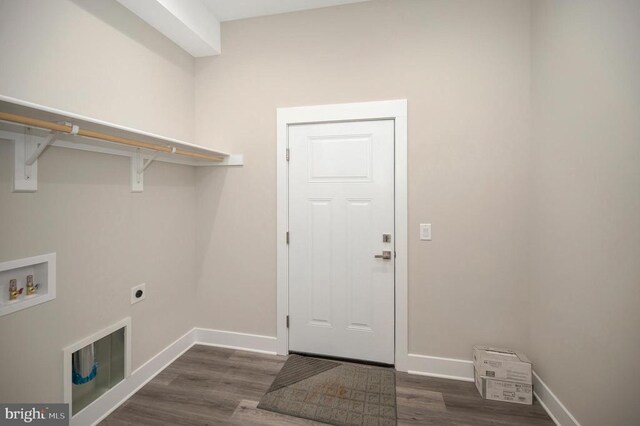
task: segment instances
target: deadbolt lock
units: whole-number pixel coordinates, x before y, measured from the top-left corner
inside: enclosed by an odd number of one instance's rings
[[[391,242],[391,234],[383,234],[383,238],[382,239],[384,243],[388,243]]]

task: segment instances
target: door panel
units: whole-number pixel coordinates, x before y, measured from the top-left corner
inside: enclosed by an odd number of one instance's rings
[[[362,242],[368,240],[372,231],[372,200],[347,200],[347,223],[346,238],[347,262],[348,268],[347,273],[348,297],[348,321],[347,325],[349,329],[363,331],[372,331],[372,287],[373,279],[371,267],[371,258],[366,251],[362,251]]]
[[[322,326],[331,326],[331,289],[330,284],[332,280],[331,273],[332,269],[330,252],[331,248],[331,233],[325,231],[331,228],[331,200],[310,200],[310,235],[309,242],[311,246],[309,264],[314,269],[307,277],[311,280],[310,304],[310,321],[313,325]]]
[[[389,363],[394,363],[394,259],[374,258],[385,250],[394,253],[393,242],[383,242],[383,234],[393,235],[394,217],[394,128],[392,120],[316,124],[289,126],[290,161],[289,166],[289,312],[290,316],[289,349],[295,351]]]

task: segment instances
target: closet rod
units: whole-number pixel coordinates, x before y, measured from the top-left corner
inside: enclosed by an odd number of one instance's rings
[[[80,128],[77,133],[78,135],[90,138],[141,148],[162,152],[175,154],[218,162],[224,161],[224,157],[220,155],[199,153],[169,146],[157,145],[150,143],[134,140]],[[11,122],[33,127],[68,133],[73,132],[73,126],[14,114],[0,112],[0,121],[4,121]]]

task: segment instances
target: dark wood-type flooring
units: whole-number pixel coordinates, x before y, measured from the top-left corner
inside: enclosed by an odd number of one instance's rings
[[[139,425],[321,425],[319,423],[256,409],[258,402],[267,390],[285,361],[286,357],[197,345],[189,350],[159,374],[102,422],[103,426]],[[531,406],[482,400],[473,383],[412,375],[398,372],[397,377],[398,425],[554,425],[552,421],[538,402]]]

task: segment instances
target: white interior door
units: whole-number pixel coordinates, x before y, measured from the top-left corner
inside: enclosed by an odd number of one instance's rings
[[[393,120],[294,125],[289,127],[289,229],[290,233],[289,254],[289,350],[294,351],[371,361],[394,364],[394,125]]]

